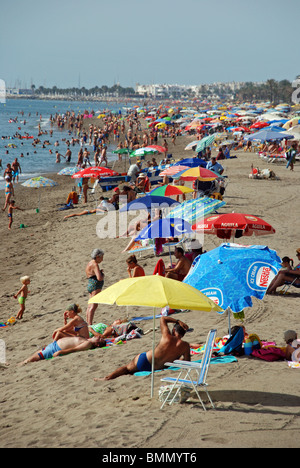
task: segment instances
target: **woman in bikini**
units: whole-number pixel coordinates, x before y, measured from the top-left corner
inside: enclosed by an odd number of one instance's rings
[[[104,282],[104,275],[103,270],[99,270],[99,265],[103,260],[104,252],[99,249],[94,249],[91,255],[92,259],[87,265],[86,270],[86,274],[88,281],[87,290],[89,294],[89,298],[91,298],[97,294],[102,290]],[[99,304],[89,304],[86,313],[87,321],[88,325],[92,325],[95,311]]]
[[[14,190],[13,185],[9,176],[5,176],[6,183],[5,184],[5,204],[3,210],[4,212],[10,203],[12,196],[14,196]]]
[[[54,330],[52,337],[54,341],[56,341],[61,338],[71,336],[79,336],[85,338],[89,338],[89,333],[88,326],[85,320],[79,315],[82,311],[78,304],[71,304],[64,313],[64,326]],[[68,323],[68,318],[70,320]]]

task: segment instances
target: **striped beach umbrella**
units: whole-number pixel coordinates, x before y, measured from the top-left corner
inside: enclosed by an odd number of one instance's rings
[[[182,218],[193,225],[198,220],[203,218],[207,215],[215,211],[226,204],[226,202],[207,197],[201,197],[189,200],[184,202],[172,209],[166,217]]]
[[[211,135],[210,135],[201,139],[197,145],[196,150],[197,153],[203,150],[211,145],[215,139],[215,134]]]
[[[172,176],[186,169],[189,169],[189,166],[179,165],[173,165],[171,166],[170,166],[165,169],[160,173],[159,172],[159,176]]]
[[[191,188],[183,186],[179,186],[173,185],[167,184],[169,185],[160,186],[155,188],[149,192],[149,194],[154,195],[162,196],[166,196],[181,195],[187,193],[189,193],[195,191]]]
[[[199,167],[195,167],[189,168],[178,173],[174,175],[174,178],[183,180],[188,181],[198,180],[203,181],[211,181],[216,179],[220,176],[219,175],[208,169],[198,166]]]

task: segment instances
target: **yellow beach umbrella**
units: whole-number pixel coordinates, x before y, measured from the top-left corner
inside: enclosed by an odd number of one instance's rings
[[[87,303],[113,304],[131,306],[136,305],[140,306],[153,307],[153,333],[152,366],[151,393],[151,397],[153,397],[154,376],[154,360],[155,338],[155,308],[162,308],[168,305],[172,309],[185,309],[207,311],[224,312],[221,308],[202,293],[193,287],[185,283],[158,275],[147,276],[134,278],[127,278],[116,283],[91,298]]]
[[[198,290],[184,283],[171,279],[157,275],[123,279],[99,293],[90,299],[88,303],[98,303],[124,305],[133,305],[162,308],[168,305],[170,308],[179,309],[185,309],[222,312],[222,309]]]

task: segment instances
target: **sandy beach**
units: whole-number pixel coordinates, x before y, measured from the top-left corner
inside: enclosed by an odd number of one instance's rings
[[[2,329],[0,338],[5,340],[7,365],[0,364],[1,399],[0,447],[5,448],[21,447],[102,448],[170,448],[179,449],[208,448],[299,447],[300,409],[299,369],[290,369],[286,361],[269,362],[245,356],[232,363],[210,365],[208,377],[209,390],[217,409],[204,412],[198,400],[192,397],[187,403],[168,406],[161,410],[158,395],[162,377],[168,375],[168,371],[155,372],[154,399],[150,399],[150,377],[124,376],[113,381],[95,382],[93,377],[104,377],[116,368],[128,362],[137,354],[152,347],[152,333],[109,349],[97,349],[18,367],[17,364],[51,342],[53,330],[63,325],[63,312],[70,302],[79,303],[85,316],[88,299],[86,288],[85,268],[94,247],[105,251],[102,267],[105,274],[105,288],[127,276],[126,253],[121,254],[129,239],[99,239],[96,234],[98,216],[92,215],[63,220],[68,211],[59,211],[57,204],[64,203],[74,182],[70,177],[48,174],[59,185],[41,190],[41,211],[36,214],[37,190],[15,185],[15,202],[26,211],[15,211],[12,231],[8,230],[7,213],[1,212],[1,322],[18,313],[18,303],[13,297],[20,287],[20,276],[29,275],[31,279],[30,290],[23,319],[12,326]],[[255,153],[231,151],[238,158],[222,161],[228,180],[225,196],[226,204],[219,213],[238,212],[258,215],[277,229],[274,235],[238,239],[240,243],[268,245],[282,257],[287,255],[296,261],[295,250],[300,247],[298,211],[300,164],[296,163],[293,173],[285,168],[285,164],[268,164]],[[288,328],[300,332],[299,299],[298,290],[291,288],[291,294],[267,296],[261,301],[254,299],[254,307],[246,309],[244,324],[248,333],[255,333],[262,339],[284,346],[283,334]],[[217,337],[227,335],[227,316],[190,310],[177,316],[195,330],[185,336],[187,341],[203,343],[210,328],[217,328]],[[93,322],[111,323],[117,317],[151,316],[152,309],[133,307],[128,311],[123,307],[99,305]],[[169,152],[176,159],[192,155],[183,149],[193,136],[176,138],[176,146],[169,140]],[[248,178],[252,165],[261,169],[269,167],[276,173],[277,180],[253,180]],[[138,261],[151,276],[158,258],[146,251]],[[205,235],[204,249],[211,250],[223,242],[215,236]],[[89,200],[86,205],[82,202],[73,212],[95,208],[95,202]],[[151,321],[143,321],[138,324],[145,332],[152,327]],[[168,252],[161,257],[168,261]],[[155,340],[160,340],[159,328]],[[20,230],[20,223],[28,227]],[[232,324],[241,323],[232,319]]]

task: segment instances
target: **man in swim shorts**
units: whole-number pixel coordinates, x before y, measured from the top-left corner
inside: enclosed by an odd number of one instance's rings
[[[86,339],[80,336],[75,336],[71,337],[64,337],[54,341],[44,348],[35,353],[34,355],[24,361],[20,363],[21,366],[30,362],[36,362],[41,360],[50,359],[50,358],[85,350],[93,349],[97,347],[106,347],[106,341],[99,336],[94,336],[91,338]]]
[[[156,347],[154,351],[154,369],[163,369],[166,362],[171,362],[182,357],[183,355],[183,360],[190,361],[190,347],[189,343],[182,340],[188,327],[188,325],[181,321],[168,316],[163,316],[160,320],[160,325],[162,336],[160,342]],[[111,380],[124,375],[134,374],[135,372],[142,371],[151,371],[152,365],[152,350],[139,354],[128,364],[120,367],[106,377],[102,379],[95,378],[94,380]],[[174,323],[173,331],[169,330],[168,323]]]

